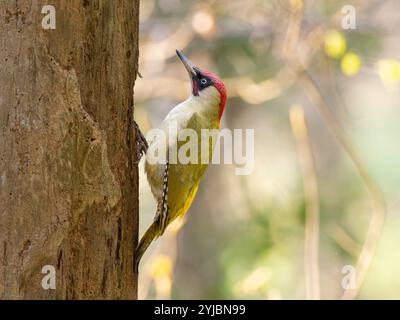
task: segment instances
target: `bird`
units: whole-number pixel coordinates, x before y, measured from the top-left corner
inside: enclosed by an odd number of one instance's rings
[[[145,170],[152,193],[157,203],[156,213],[152,223],[142,237],[136,249],[136,265],[137,267],[143,255],[151,243],[157,238],[162,236],[168,225],[176,219],[183,217],[189,209],[196,195],[201,180],[207,168],[209,161],[197,161],[197,163],[182,163],[179,158],[176,162],[171,161],[171,152],[179,150],[183,143],[175,136],[171,137],[170,127],[173,123],[179,132],[184,129],[194,130],[201,139],[202,128],[219,132],[220,124],[227,100],[227,90],[222,80],[215,74],[205,69],[201,69],[195,65],[184,55],[180,51],[176,50],[177,55],[187,71],[191,84],[191,91],[188,98],[174,107],[167,115],[159,128],[168,138],[163,148],[162,135],[156,136],[147,144],[143,135],[139,134],[144,149],[143,153],[152,148],[159,148],[161,153],[165,154],[165,160],[161,163],[153,163],[147,151],[145,166]],[[211,159],[213,149],[215,145],[215,140],[211,138],[206,156]],[[199,146],[197,155],[200,160],[206,151]]]

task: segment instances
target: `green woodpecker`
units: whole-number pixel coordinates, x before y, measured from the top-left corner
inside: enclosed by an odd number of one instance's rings
[[[208,165],[200,160],[196,163],[181,164],[178,158],[174,164],[171,160],[171,152],[177,152],[183,143],[176,137],[171,138],[170,128],[172,124],[177,128],[178,136],[181,129],[193,129],[201,139],[202,129],[219,129],[221,117],[225,107],[227,96],[224,84],[215,74],[197,67],[177,50],[176,52],[186,69],[189,75],[192,87],[192,91],[188,99],[174,107],[165,118],[160,129],[164,132],[168,142],[162,141],[160,137],[155,137],[149,144],[149,148],[155,148],[166,156],[166,163],[154,163],[149,160],[149,151],[146,158],[145,169],[152,193],[157,202],[157,209],[154,220],[143,236],[136,250],[136,263],[138,264],[143,254],[154,239],[163,234],[166,228],[172,221],[185,215],[189,208],[196,194],[201,179]],[[211,158],[215,142],[212,138],[206,156]],[[201,154],[202,148],[198,147],[198,159],[203,159]],[[139,138],[144,139],[141,134]]]

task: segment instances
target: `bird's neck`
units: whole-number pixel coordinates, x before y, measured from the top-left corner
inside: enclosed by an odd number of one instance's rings
[[[218,91],[215,88],[211,87],[204,90],[197,96],[192,96],[188,99],[198,114],[211,120],[211,122],[216,123],[216,127],[219,127],[220,120],[225,106],[226,98],[222,97]]]

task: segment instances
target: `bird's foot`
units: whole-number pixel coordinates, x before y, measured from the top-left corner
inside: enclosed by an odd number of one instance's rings
[[[148,149],[148,143],[145,137],[141,131],[136,121],[133,121],[133,126],[135,131],[137,156],[137,161],[139,162],[143,155],[146,154],[146,153]]]

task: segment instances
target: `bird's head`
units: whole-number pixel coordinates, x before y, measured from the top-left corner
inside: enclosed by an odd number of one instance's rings
[[[211,72],[206,70],[202,70],[196,66],[185,56],[177,50],[176,51],[178,56],[184,65],[191,79],[192,89],[192,95],[206,100],[210,100],[218,99],[219,115],[219,119],[221,119],[226,103],[227,98],[227,94],[225,86],[221,79]]]

